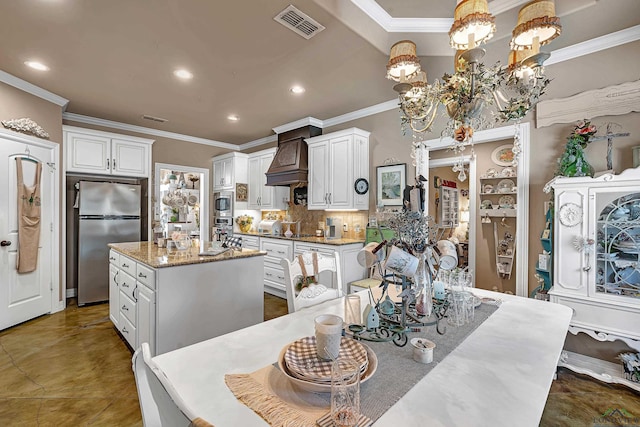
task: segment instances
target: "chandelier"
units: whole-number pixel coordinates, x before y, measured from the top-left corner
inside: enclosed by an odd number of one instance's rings
[[[390,57],[387,67],[387,78],[397,82],[392,89],[398,92],[403,132],[411,131],[415,136],[431,130],[440,105],[446,110],[447,124],[441,135],[453,137],[454,143],[452,149],[459,153],[472,141],[473,131],[491,127],[495,123],[513,121],[517,123],[535,106],[550,81],[544,74],[544,62],[551,55],[540,51],[540,47],[547,44],[561,34],[560,19],[555,16],[555,6],[553,0],[535,0],[528,3],[519,10],[517,27],[513,28],[508,65],[504,67],[498,63],[488,68],[481,61],[487,51],[478,46],[490,40],[495,32],[495,17],[489,13],[487,0],[458,0],[449,34],[451,47],[456,49],[453,74],[444,74],[440,83],[437,79],[430,85],[417,57],[415,43],[409,40],[399,41],[391,47]],[[514,151],[516,162],[520,150],[516,133]]]

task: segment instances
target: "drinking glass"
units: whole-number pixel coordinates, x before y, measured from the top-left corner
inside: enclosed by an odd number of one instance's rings
[[[354,359],[346,358],[338,358],[332,365],[331,388],[331,417],[336,427],[356,427],[360,414],[360,366]]]
[[[317,354],[320,359],[328,360],[338,358],[342,336],[343,320],[341,317],[333,315],[321,315],[315,318],[315,333],[317,350]]]
[[[350,294],[345,297],[344,306],[344,317],[346,325],[356,324],[358,325],[362,324],[362,313],[360,304],[361,300],[359,295],[355,294]]]

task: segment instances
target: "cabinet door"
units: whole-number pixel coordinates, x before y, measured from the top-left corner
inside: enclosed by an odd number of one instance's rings
[[[67,171],[72,172],[77,172],[101,174],[111,174],[111,155],[110,146],[111,142],[110,138],[71,132],[66,133],[67,155]]]
[[[328,206],[328,184],[329,176],[328,172],[329,166],[329,147],[328,143],[322,143],[310,145],[308,149],[309,172],[308,175],[308,210],[315,210],[326,209]]]
[[[574,240],[588,238],[587,221],[583,219],[582,212],[587,212],[587,198],[588,188],[560,187],[555,189],[555,196],[554,209],[559,213],[555,215],[554,224],[555,235],[554,240],[554,266],[563,266],[554,272],[554,288],[566,295],[576,295],[587,296],[587,283],[588,275],[584,263],[585,257],[583,251],[579,251],[574,248]],[[579,210],[579,221],[568,222],[560,219],[561,213],[569,212],[577,218]]]
[[[274,208],[274,199],[273,195],[275,187],[266,187],[266,173],[273,160],[274,155],[270,154],[268,155],[260,156],[260,181],[261,197],[260,204],[261,208]]]
[[[137,347],[139,348],[143,342],[148,342],[152,353],[155,354],[155,319],[156,315],[155,310],[155,292],[145,286],[141,283],[138,284],[137,319],[136,327],[137,329]]]
[[[223,165],[222,176],[222,185],[224,189],[229,189],[234,190],[234,184],[235,180],[234,171],[234,157],[222,160]]]
[[[353,207],[353,195],[355,191],[353,186],[354,182],[353,175],[353,160],[352,137],[348,136],[330,140],[330,160],[329,179],[330,183],[329,188],[329,208],[340,208],[349,209]]]
[[[217,160],[213,162],[213,190],[219,190],[223,189],[224,162],[223,160]]]
[[[249,165],[248,176],[248,209],[260,209],[260,199],[262,195],[262,180],[260,179],[261,171],[261,161],[260,157],[249,158],[248,165]]]
[[[148,177],[149,149],[149,145],[118,139],[112,139],[111,145],[112,155],[112,174],[118,175]]]
[[[369,146],[368,139],[358,135],[354,135],[353,150],[354,172],[353,179],[354,183],[359,178],[366,178],[369,182]],[[351,189],[354,191],[354,196],[353,208],[361,210],[369,210],[369,197],[370,191],[364,194],[356,194],[354,188]]]
[[[118,328],[119,322],[119,296],[120,292],[118,284],[118,280],[119,270],[115,265],[111,264],[109,266],[109,316],[113,324]]]

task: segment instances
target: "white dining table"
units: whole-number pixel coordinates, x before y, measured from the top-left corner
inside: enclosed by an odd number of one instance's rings
[[[471,289],[476,296],[499,299],[503,302],[496,311],[375,422],[373,426],[538,426],[556,370],[572,314],[571,308],[557,304],[478,289]],[[284,346],[302,337],[314,335],[314,318],[321,314],[343,315],[343,299],[337,299],[259,324],[154,357],[155,361],[193,412],[218,427],[265,426],[266,422],[236,398],[226,385],[224,379],[225,374],[250,373],[277,361],[279,353]],[[360,291],[362,308],[370,301],[367,291]]]

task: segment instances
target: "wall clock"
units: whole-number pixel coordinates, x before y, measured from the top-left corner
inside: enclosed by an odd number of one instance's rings
[[[561,224],[568,227],[572,227],[581,223],[582,221],[583,213],[582,208],[578,205],[574,203],[566,203],[561,206],[558,213],[559,215],[559,220]]]
[[[367,193],[369,189],[369,185],[368,181],[364,178],[360,178],[355,181],[354,187],[357,194],[365,194]]]

